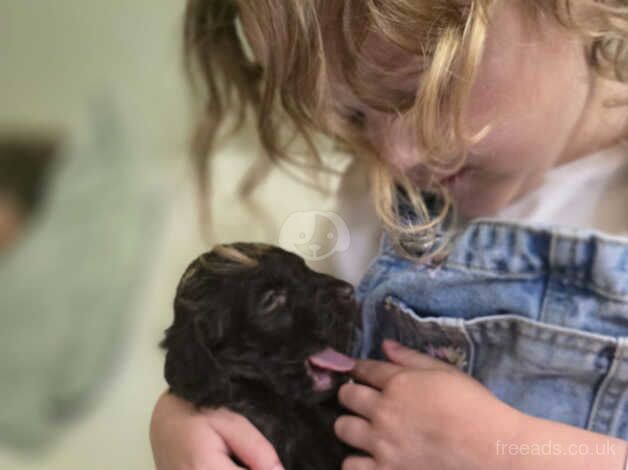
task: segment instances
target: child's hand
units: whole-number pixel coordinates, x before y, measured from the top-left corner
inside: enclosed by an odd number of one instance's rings
[[[377,469],[404,470],[423,468],[434,470],[447,470],[503,468],[503,459],[496,466],[496,442],[513,442],[526,416],[498,400],[478,382],[449,365],[387,340],[384,344],[385,353],[393,363],[369,360],[359,361],[351,374],[363,384],[347,383],[338,391],[341,404],[359,416],[342,416],[336,421],[335,430],[338,437],[346,443],[369,453],[372,457],[351,456],[345,460],[343,470],[373,470]]]
[[[224,408],[199,412],[195,410],[192,404],[169,393],[164,393],[158,400],[153,413],[150,429],[150,440],[157,470],[234,470],[243,468],[234,464],[229,455],[233,453],[252,470],[281,470],[277,454],[272,446],[256,428],[245,418]]]

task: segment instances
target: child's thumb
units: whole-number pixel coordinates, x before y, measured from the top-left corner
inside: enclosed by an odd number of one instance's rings
[[[283,470],[276,452],[271,444],[254,425],[243,416],[222,408],[212,414],[211,424],[214,429],[223,439],[228,448],[251,470]]]

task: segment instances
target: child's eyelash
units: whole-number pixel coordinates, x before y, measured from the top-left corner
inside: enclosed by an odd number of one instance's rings
[[[366,123],[366,116],[364,112],[358,109],[349,107],[343,107],[342,113],[341,113],[343,117],[353,124],[359,127],[364,127]]]

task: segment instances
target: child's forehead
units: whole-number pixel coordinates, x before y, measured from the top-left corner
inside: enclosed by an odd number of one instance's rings
[[[351,29],[354,33],[361,28],[365,28],[364,40],[361,46],[361,52],[370,59],[382,65],[397,66],[413,57],[428,56],[439,36],[439,31],[444,32],[453,28],[462,28],[467,26],[461,14],[458,18],[459,24],[448,24],[446,28],[441,24],[427,25],[417,19],[416,26],[399,25],[399,29],[403,30],[403,34],[412,36],[416,32],[416,49],[411,52],[402,48],[387,36],[396,34],[400,31],[384,31],[373,18],[367,21],[363,20],[367,10],[363,8],[358,12],[343,8],[345,1],[330,1],[316,2],[316,24],[320,29],[322,39],[325,44],[326,52],[330,59],[340,54],[342,47],[338,47],[341,36]],[[273,52],[273,45],[266,44],[261,26],[277,31],[287,31],[294,28],[287,23],[296,21],[294,16],[299,9],[285,6],[272,6],[268,0],[255,0],[256,3],[238,2],[240,7],[238,17],[244,41],[250,46],[258,61],[262,62],[264,57]],[[508,31],[513,27],[520,30],[524,24],[529,31],[535,30],[535,35],[541,34],[537,21],[531,28],[532,17],[529,13],[530,9],[523,5],[515,6],[506,1],[504,5],[492,11],[488,27],[489,32],[495,27]],[[498,13],[503,10],[508,10],[510,14],[503,16]],[[265,2],[266,7],[259,8]],[[509,24],[499,25],[505,22]]]
[[[416,97],[424,71],[430,66],[432,44],[419,44],[413,52],[404,49],[371,24],[362,38],[358,52],[348,52],[343,36],[351,28],[340,16],[339,1],[317,2],[318,14],[317,22],[320,26],[324,50],[325,70],[332,102],[334,106],[350,107],[360,111],[368,110],[388,112],[407,109]],[[524,8],[507,2],[492,12],[483,53],[484,57],[480,66],[487,60],[492,64],[488,69],[504,73],[483,74],[483,87],[497,79],[497,85],[516,85],[516,74],[506,72],[511,69],[516,71],[517,67],[513,64],[514,58],[522,55],[520,48],[529,51],[528,57],[535,52],[533,45],[541,40],[540,23],[531,28]],[[280,22],[285,21],[286,9],[279,8],[281,14],[271,19],[276,22],[272,26],[263,24],[268,19],[253,15],[254,7],[241,9],[241,22],[246,37],[259,62],[264,66],[263,58],[273,53],[273,66],[282,67],[282,55],[290,55],[285,47],[268,44],[261,29],[270,28],[274,31],[289,30]],[[417,31],[417,42],[434,34]],[[513,76],[513,83],[506,83],[498,77]],[[298,48],[303,53],[318,53],[307,48]],[[386,109],[374,103],[387,103]],[[352,79],[360,86],[353,87]],[[351,79],[345,74],[349,71]],[[353,57],[345,56],[353,53]]]

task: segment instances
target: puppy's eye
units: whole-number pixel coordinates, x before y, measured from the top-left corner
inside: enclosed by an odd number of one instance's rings
[[[261,299],[259,303],[259,310],[261,314],[265,314],[269,313],[273,311],[277,308],[285,304],[287,299],[285,291],[275,290],[270,290],[265,292]]]

